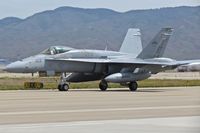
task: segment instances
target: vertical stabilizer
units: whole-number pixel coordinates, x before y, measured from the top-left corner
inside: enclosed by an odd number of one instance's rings
[[[142,49],[141,36],[140,29],[129,29],[124,40],[122,44],[119,52],[126,53],[130,54],[135,58],[141,53]]]
[[[173,29],[171,28],[163,28],[154,38],[142,51],[137,58],[145,59],[154,58],[158,58],[163,56],[165,50],[170,37],[172,34]]]

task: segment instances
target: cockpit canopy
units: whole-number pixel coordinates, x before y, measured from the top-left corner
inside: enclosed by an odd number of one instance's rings
[[[73,48],[62,46],[51,46],[51,47],[47,49],[42,52],[41,53],[41,54],[50,55],[54,55],[64,53],[69,51],[73,49]]]

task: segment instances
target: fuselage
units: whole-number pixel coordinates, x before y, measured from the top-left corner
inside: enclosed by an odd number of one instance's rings
[[[129,54],[112,51],[94,50],[86,50],[88,49],[83,50],[75,49],[70,50],[70,51],[58,54],[45,54],[43,53],[33,56],[17,61],[10,64],[6,66],[6,71],[10,72],[19,73],[33,73],[41,71],[46,71],[45,64],[45,60],[48,59],[61,59],[59,58],[67,59],[84,58],[86,59],[89,58],[99,59],[104,58],[114,58],[127,55]]]

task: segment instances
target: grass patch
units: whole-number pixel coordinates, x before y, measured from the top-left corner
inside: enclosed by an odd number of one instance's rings
[[[0,90],[24,90],[24,82],[32,81],[39,82],[43,82],[44,84],[44,89],[57,89],[59,78],[49,77],[51,78],[0,78]],[[139,81],[138,83],[140,88],[153,87],[173,87],[190,86],[200,86],[200,80],[176,80],[156,79],[149,79],[147,80]],[[98,88],[99,82],[97,81],[93,82],[76,83],[72,83],[70,84],[70,88],[74,89],[87,88]],[[124,87],[118,84],[110,83],[109,82],[109,87],[112,88],[122,88]]]
[[[164,80],[155,79],[157,80],[153,79],[147,79],[149,80],[139,81],[138,83],[140,88],[141,87],[175,87],[190,86],[200,86],[200,80],[173,80],[175,79],[171,80],[162,79]]]

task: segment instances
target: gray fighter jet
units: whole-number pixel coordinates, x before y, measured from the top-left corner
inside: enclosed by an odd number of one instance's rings
[[[172,28],[163,28],[142,51],[142,47],[140,37],[140,33],[138,29],[130,29],[127,34],[119,52],[103,50],[96,50],[76,49],[65,47],[51,47],[39,54],[10,64],[6,67],[6,71],[11,72],[29,73],[40,72],[46,72],[50,75],[54,75],[56,71],[63,73],[58,87],[59,91],[67,91],[69,88],[69,82],[80,82],[100,80],[99,88],[103,91],[107,90],[108,86],[108,82],[120,83],[122,85],[128,86],[131,91],[136,91],[138,87],[137,81],[142,80],[149,78],[152,74],[156,74],[159,72],[171,69],[174,69],[181,65],[190,64],[188,63],[198,62],[199,60],[178,61],[168,58],[163,58],[163,54],[173,30]],[[67,75],[66,73],[71,73]]]

